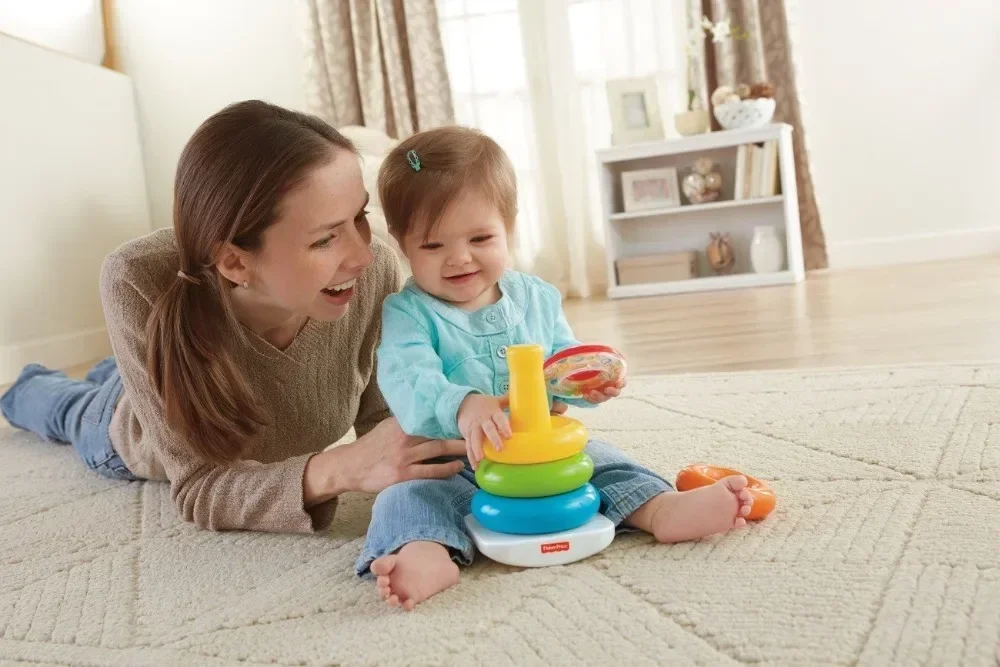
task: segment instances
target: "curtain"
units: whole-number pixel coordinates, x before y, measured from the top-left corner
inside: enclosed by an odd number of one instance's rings
[[[520,14],[526,63],[535,70],[529,80],[530,97],[535,127],[539,192],[540,217],[545,223],[539,231],[542,242],[536,255],[522,266],[554,285],[567,297],[590,297],[608,283],[603,242],[592,217],[589,171],[593,168],[594,160],[584,118],[579,85],[572,58],[573,46],[568,12],[560,3],[520,0]]]
[[[705,109],[710,108],[709,96],[716,86],[767,80],[774,85],[776,103],[775,122],[785,122],[793,127],[794,156],[805,266],[807,270],[824,268],[828,266],[825,238],[816,201],[808,158],[805,130],[802,123],[801,104],[797,88],[784,0],[688,0],[688,28],[697,30],[705,17],[714,24],[728,21],[730,30],[727,37],[715,41],[710,33],[704,41],[694,68],[695,74],[694,88]]]
[[[311,111],[335,126],[360,125],[381,130],[391,137],[404,138],[420,130],[450,124],[454,121],[453,106],[434,0],[307,0],[309,17],[307,36],[307,96]]]

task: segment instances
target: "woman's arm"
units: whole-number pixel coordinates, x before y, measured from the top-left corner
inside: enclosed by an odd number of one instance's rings
[[[303,480],[303,495],[305,507],[311,508],[348,491],[376,493],[393,484],[412,479],[445,478],[458,473],[465,466],[461,460],[444,463],[425,463],[431,459],[448,456],[459,456],[465,453],[465,442],[460,440],[432,440],[405,435],[396,420],[391,418],[382,422],[366,435],[353,442],[314,455],[306,465]]]

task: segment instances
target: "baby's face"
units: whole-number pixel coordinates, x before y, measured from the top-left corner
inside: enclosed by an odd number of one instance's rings
[[[425,240],[425,225],[414,225],[402,241],[401,246],[409,261],[414,279],[423,290],[436,297],[472,311],[494,302],[499,298],[498,283],[509,263],[508,237],[505,225],[497,209],[476,192],[470,192],[455,200]]]

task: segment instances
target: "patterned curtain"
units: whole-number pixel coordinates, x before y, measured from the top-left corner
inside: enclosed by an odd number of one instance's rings
[[[688,0],[688,28],[701,25],[704,16],[714,23],[729,21],[731,32],[728,38],[715,42],[709,34],[704,41],[704,48],[694,64],[695,77],[694,88],[705,109],[710,108],[709,97],[717,86],[766,80],[774,85],[776,103],[775,122],[783,122],[792,126],[800,221],[806,270],[828,267],[825,238],[815,197],[806,147],[806,136],[802,121],[801,104],[797,88],[784,0]],[[718,128],[713,117],[713,128]]]
[[[454,123],[454,111],[434,0],[308,0],[309,7],[307,88],[310,110],[335,126],[360,125],[381,130],[391,137],[403,138],[421,130]]]

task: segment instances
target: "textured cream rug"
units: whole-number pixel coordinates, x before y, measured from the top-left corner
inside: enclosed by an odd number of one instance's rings
[[[655,545],[646,536],[622,535],[601,555],[567,567],[519,571],[478,560],[459,585],[410,614],[389,610],[376,597],[373,584],[356,580],[350,572],[368,519],[369,499],[349,498],[332,535],[316,537],[205,532],[179,522],[164,485],[110,483],[84,471],[70,450],[9,429],[0,432],[0,660],[77,664],[427,664],[556,665],[569,664],[996,665],[1000,660],[1000,364],[933,367],[712,375],[634,379],[625,397],[585,415],[590,429],[671,478],[683,464],[700,461],[728,465],[771,480],[780,498],[772,517],[737,534],[671,547]]]

